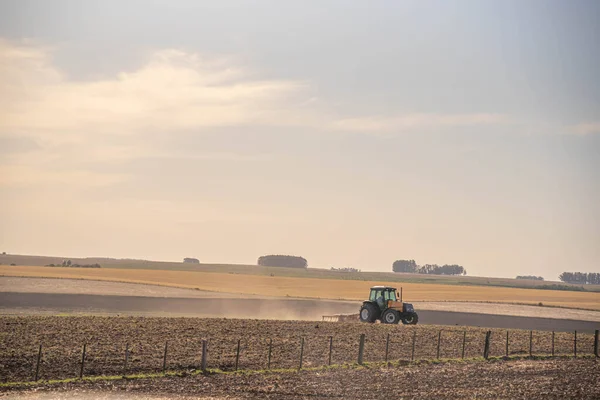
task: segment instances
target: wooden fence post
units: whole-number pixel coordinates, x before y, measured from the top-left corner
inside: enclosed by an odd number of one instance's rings
[[[599,344],[600,330],[595,330],[594,341],[594,354],[596,358],[600,357],[599,352]]]
[[[363,363],[364,346],[365,340],[365,334],[361,334],[359,343],[358,360],[357,360],[359,365],[362,365]]]
[[[301,340],[300,358],[299,363],[299,369],[302,369],[303,359],[304,341],[304,337],[302,337]]]
[[[241,339],[239,339],[237,345],[236,359],[235,364],[235,368],[236,372],[238,370],[239,360],[240,353]]]
[[[86,351],[86,343],[84,343],[82,352],[81,367],[79,377],[81,379],[83,377],[85,361]]]
[[[332,361],[332,356],[333,340],[333,336],[330,336],[329,339],[329,356],[328,365],[331,365]]]
[[[387,337],[386,343],[385,358],[385,362],[389,361],[388,360],[389,348],[390,339],[390,335],[388,332]]]
[[[271,363],[272,345],[272,338],[269,339],[268,354],[268,362],[267,369],[270,369]]]
[[[534,331],[530,330],[529,351],[529,356],[532,357],[533,343],[533,332]]]
[[[126,343],[125,356],[124,365],[123,374],[125,375],[127,371],[127,367],[129,355],[129,343]]]
[[[440,330],[438,334],[437,347],[437,359],[440,359],[440,348],[441,338],[442,330]]]
[[[556,332],[552,331],[552,340],[551,355],[554,356],[555,354],[555,333]]]
[[[489,353],[490,341],[491,331],[487,331],[486,333],[484,346],[484,350],[483,355],[486,360],[489,358]]]
[[[411,357],[411,361],[414,361],[415,352],[416,338],[417,332],[415,329],[413,332],[412,349]]]
[[[168,345],[168,341],[166,341],[165,344],[163,358],[163,364],[162,369],[163,375],[166,371],[167,359]]]
[[[466,329],[463,333],[462,351],[462,359],[466,358],[465,357],[465,353],[466,339]]]
[[[577,357],[577,332],[575,329],[574,334],[574,357]]]
[[[509,330],[507,330],[506,335],[506,353],[505,351],[506,357],[509,357]]]
[[[202,341],[202,354],[201,365],[201,369],[203,372],[206,371],[207,367],[207,341],[208,340],[204,339]]]
[[[39,376],[39,372],[40,364],[42,356],[42,344],[40,344],[38,353],[36,366],[35,373],[34,381],[38,381]]]

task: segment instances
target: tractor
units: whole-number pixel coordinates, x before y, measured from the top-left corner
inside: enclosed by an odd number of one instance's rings
[[[418,316],[414,309],[412,304],[402,302],[402,288],[398,293],[396,288],[384,286],[375,286],[370,289],[369,300],[364,301],[359,313],[359,317],[362,322],[366,322],[373,323],[377,320],[387,324],[398,324],[401,320],[403,324],[415,325],[418,321]]]

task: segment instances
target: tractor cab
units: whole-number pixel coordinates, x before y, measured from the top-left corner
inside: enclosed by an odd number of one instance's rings
[[[379,286],[376,286],[371,288],[369,299],[370,302],[375,302],[382,311],[392,304],[389,303],[396,303],[400,297],[399,293],[398,293],[396,288]]]
[[[395,287],[381,286],[373,286],[370,291],[369,299],[363,302],[360,312],[360,320],[364,322],[374,322],[379,319],[382,323],[396,324],[401,321],[405,324],[417,324],[418,317],[412,305],[408,303],[403,303],[402,298],[402,287],[399,292]]]

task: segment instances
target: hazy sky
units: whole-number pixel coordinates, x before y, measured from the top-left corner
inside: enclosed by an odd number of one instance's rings
[[[554,280],[562,270],[600,271],[600,3],[596,1],[190,1],[0,1],[0,252],[70,256],[103,256],[174,260],[195,256],[203,262],[254,263],[261,254],[303,255],[313,267],[350,266],[366,270],[389,271],[395,258],[415,259],[419,263],[459,263],[473,275],[513,277],[518,274],[535,274]]]

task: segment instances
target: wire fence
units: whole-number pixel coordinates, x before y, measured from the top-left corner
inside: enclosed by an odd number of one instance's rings
[[[423,330],[408,328],[381,335],[360,335],[340,338],[322,335],[289,336],[268,338],[251,336],[241,338],[217,337],[179,340],[160,344],[132,341],[85,343],[78,345],[45,347],[43,343],[26,353],[10,352],[1,359],[2,382],[32,381],[97,376],[161,373],[172,371],[218,369],[223,371],[281,369],[299,369],[339,364],[390,361],[403,361],[408,362],[421,360],[504,357],[519,356],[529,357],[544,356],[598,356],[599,330],[595,334],[536,331],[508,330],[479,331],[455,329]]]

